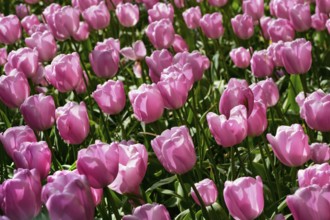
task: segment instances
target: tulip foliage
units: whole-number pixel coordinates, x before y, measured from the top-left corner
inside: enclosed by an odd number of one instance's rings
[[[140,220],[220,220],[284,219],[305,220],[330,220],[330,31],[330,0],[14,0],[2,0],[0,4],[0,220],[60,219],[73,220],[109,219]]]

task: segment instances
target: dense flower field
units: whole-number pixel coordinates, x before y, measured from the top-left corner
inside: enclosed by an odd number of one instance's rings
[[[195,219],[216,220],[228,219],[244,220],[261,219],[330,220],[330,210],[330,0],[89,0],[0,0],[0,220],[58,219],[69,220],[109,219],[138,220],[182,220]]]

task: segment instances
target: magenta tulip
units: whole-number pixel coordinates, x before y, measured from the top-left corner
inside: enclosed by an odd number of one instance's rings
[[[302,170],[302,169],[298,171],[298,175],[297,173],[298,179],[299,187],[306,187],[314,184],[319,186],[322,187],[328,184],[329,184],[330,178],[330,165],[326,162],[327,163],[320,164],[316,164],[307,168]]]
[[[238,14],[240,15],[237,15],[233,18],[231,20],[231,24],[234,32],[237,37],[244,40],[248,39],[252,37],[254,33],[253,19],[250,15],[246,14],[242,14],[244,15]]]
[[[258,78],[270,76],[272,75],[274,67],[274,64],[272,59],[268,54],[267,50],[261,50],[259,51],[255,51],[252,56],[250,63],[251,63],[251,70],[253,75]]]
[[[217,12],[210,14],[206,14],[201,18],[200,22],[200,26],[202,30],[206,37],[213,39],[215,39],[221,37],[224,33],[224,28],[222,22],[222,17],[221,13]]]
[[[7,61],[7,49],[5,48],[0,48],[0,66],[3,66]]]
[[[168,50],[164,49],[162,50],[156,50],[152,53],[150,57],[146,57],[146,62],[149,68],[149,75],[151,79],[154,83],[157,83],[160,79],[161,74],[163,70],[172,65],[173,56]]]
[[[271,39],[270,38],[269,33],[268,35],[268,30],[269,26],[273,20],[273,19],[269,17],[265,17],[265,16],[261,18],[260,21],[260,26],[262,31],[263,37],[267,40]]]
[[[282,49],[285,47],[285,43],[282,41],[277,41],[279,42],[272,43],[267,49],[267,57],[271,57],[275,66],[278,67],[283,67],[282,53]]]
[[[247,120],[248,126],[248,136],[252,136],[252,137],[261,135],[266,129],[268,125],[267,114],[267,108],[263,102],[259,101],[255,101],[251,115],[249,116]]]
[[[320,13],[321,12],[328,14],[330,13],[330,2],[327,0],[316,0],[316,6]]]
[[[155,21],[158,21],[162,19],[168,19],[173,22],[174,14],[174,10],[172,5],[159,2],[153,6],[153,8],[148,10],[148,19],[149,23],[151,23]]]
[[[271,14],[279,18],[289,19],[289,12],[294,5],[295,5],[296,1],[292,0],[271,0],[270,5],[269,4]]]
[[[330,160],[330,147],[328,144],[324,143],[314,143],[310,145],[311,151],[311,159],[316,163],[322,163],[326,162]]]
[[[256,21],[260,19],[264,14],[264,0],[243,0],[242,7],[242,11],[243,9],[244,14],[248,14],[249,15]]]
[[[170,220],[171,218],[169,213],[164,205],[154,203],[152,204],[145,204],[141,206],[135,208],[132,214],[133,215],[126,215],[121,219],[124,220],[152,220],[156,219],[161,220]]]
[[[183,36],[181,36],[177,34],[175,34],[174,40],[172,44],[173,49],[175,53],[181,53],[179,52],[189,51],[189,48],[186,42],[182,37]]]
[[[307,31],[311,26],[311,22],[312,22],[311,18],[310,5],[307,3],[303,4],[297,4],[293,6],[289,12],[289,14],[290,20],[295,30],[299,32]]]
[[[32,29],[35,25],[39,25],[40,23],[39,19],[38,18],[35,14],[33,14],[28,16],[27,16],[22,19],[21,24],[26,33],[28,33],[30,36],[32,33]]]
[[[90,33],[88,24],[85,22],[80,22],[79,25],[79,27],[77,31],[73,34],[73,38],[77,41],[84,41],[88,39]]]
[[[139,40],[135,42],[134,42],[132,46],[133,47],[126,47],[121,49],[120,52],[124,57],[130,60],[134,60],[134,61],[138,60],[142,60],[146,55],[147,52],[144,44],[143,41]]]
[[[84,19],[91,29],[98,30],[105,29],[110,23],[110,14],[106,5],[104,1],[101,1],[98,5],[94,5],[88,8],[82,12],[82,15]]]
[[[21,3],[21,4],[15,6],[15,8],[16,14],[19,19],[22,19],[29,14],[29,7],[26,5]]]
[[[241,68],[246,68],[250,65],[250,61],[251,57],[249,50],[242,47],[237,48],[233,49],[232,49],[229,54],[231,59],[236,67]]]
[[[92,6],[98,5],[97,4],[101,1],[99,0],[71,0],[72,6],[77,8],[82,12]]]
[[[218,7],[222,7],[227,4],[228,0],[208,0],[208,3],[212,6]]]
[[[155,21],[149,24],[145,32],[149,40],[156,49],[160,49],[169,48],[172,44],[174,40],[174,37],[175,33],[173,25],[169,19],[162,19],[158,21]]]
[[[204,205],[208,206],[211,205],[216,202],[218,196],[218,192],[217,187],[214,182],[210,179],[207,178],[197,183],[195,183],[195,186],[204,204]],[[199,205],[201,205],[199,200],[194,190],[192,188],[191,190],[191,195],[195,202]]]
[[[328,17],[325,13],[317,13],[313,15],[312,14],[311,20],[312,18],[311,25],[314,29],[318,31],[322,31],[326,29],[326,24]]]
[[[20,22],[17,16],[15,15],[10,15],[6,16],[0,16],[0,43],[9,45],[14,43],[21,38],[21,29]]]
[[[116,15],[118,19],[119,23],[125,27],[132,27],[136,25],[139,20],[139,9],[137,5],[129,3],[124,3],[126,4],[119,4],[116,8]]]
[[[281,40],[284,41],[291,41],[293,40],[295,36],[295,32],[293,27],[289,20],[280,18],[273,20],[269,23],[268,32],[268,34],[273,42],[277,42]]]
[[[250,87],[254,95],[254,99],[257,100],[259,100],[264,103],[267,107],[271,107],[277,104],[277,103],[279,99],[279,90],[276,84],[273,80],[272,78],[268,78],[268,79],[260,81],[259,82],[255,84],[251,84]]]
[[[199,27],[200,25],[200,20],[202,17],[201,11],[199,6],[195,6],[197,7],[192,7],[186,10],[182,13],[182,15],[187,27],[190,29],[194,29]]]
[[[49,31],[44,31],[46,32],[36,32],[31,35],[31,37],[25,39],[25,42],[28,47],[32,49],[36,48],[38,52],[38,56],[39,60],[43,62],[52,60],[55,56],[57,51],[57,46],[55,40],[53,36]]]

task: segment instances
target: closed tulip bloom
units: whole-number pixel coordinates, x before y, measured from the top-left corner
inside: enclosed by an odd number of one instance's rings
[[[120,50],[121,54],[126,58],[130,60],[141,60],[145,57],[147,52],[146,51],[145,45],[144,45],[143,41],[139,40],[135,42],[134,42],[132,46],[133,47],[126,47]]]
[[[52,176],[48,176],[47,180],[47,184],[43,186],[41,197],[43,202],[46,206],[51,220],[61,219],[64,217],[62,213],[65,213],[65,219],[72,220],[76,219],[85,220],[92,220],[94,217],[94,212],[95,208],[93,199],[90,187],[88,182],[85,176],[81,175],[80,176],[77,172],[64,170],[55,172]]]
[[[17,16],[15,15],[10,15],[6,16],[0,16],[0,43],[9,45],[14,43],[21,38],[21,29],[20,22]]]
[[[310,5],[309,3],[304,3],[306,4],[297,4],[293,6],[289,12],[289,14],[290,20],[295,30],[299,32],[307,31],[311,26],[311,22],[312,22],[311,18]]]
[[[9,75],[1,75],[0,78],[0,101],[10,108],[18,108],[30,94],[30,89],[28,81],[23,73],[16,70],[14,70],[9,73]]]
[[[306,41],[303,37],[302,39],[296,39],[295,41],[289,42],[284,45],[286,46],[282,48],[282,61],[286,71],[290,74],[303,74],[308,72],[311,67],[312,63],[312,45],[310,41]]]
[[[268,124],[267,115],[267,108],[263,102],[259,101],[255,101],[254,104],[253,110],[251,114],[248,118],[247,120],[248,126],[248,136],[254,137],[257,136],[261,135],[267,128]]]
[[[303,128],[298,124],[294,124],[290,126],[279,126],[277,129],[276,136],[270,135],[272,134],[267,134],[267,138],[273,150],[276,157],[285,165],[291,167],[301,166],[310,159],[310,148],[308,144],[308,136],[304,132]]]
[[[326,162],[330,160],[330,148],[328,144],[324,143],[314,143],[310,145],[311,149],[311,159],[316,163],[322,163]]]
[[[162,116],[164,109],[164,104],[163,99],[160,92],[157,87],[156,84],[149,85],[145,84],[143,84],[136,90],[134,90],[130,91],[128,95],[133,108],[135,118],[140,121],[145,123],[149,123],[153,122],[157,120]]]
[[[82,68],[80,64],[80,59],[78,53],[74,52],[75,53],[65,55],[61,54],[55,57],[51,63],[51,64],[45,67],[45,74],[47,81],[55,87],[58,91],[63,93],[70,91],[75,90],[78,84],[83,76],[83,72]]]
[[[246,81],[233,78],[231,78],[228,83],[227,87],[223,93],[220,99],[219,106],[220,113],[225,115],[228,119],[229,118],[231,109],[239,105],[245,105],[245,106],[247,110],[247,117],[251,114],[253,107],[254,100],[254,96]]]
[[[330,203],[329,195],[330,191],[330,184],[329,184],[321,188],[321,187],[317,185],[313,185],[306,187],[300,188],[292,195],[286,196],[286,202],[291,212],[294,219],[299,219],[303,220],[312,219],[320,219],[324,220],[329,219],[329,210],[325,207],[329,207]]]
[[[186,42],[182,37],[183,36],[181,36],[177,34],[175,34],[174,40],[172,44],[173,49],[175,53],[181,53],[179,52],[189,51],[189,48]]]
[[[52,14],[54,14],[54,12],[60,9],[61,9],[61,5],[60,5],[56,3],[53,3],[51,4],[44,9],[42,13],[43,20],[47,21]]]
[[[144,145],[140,144],[133,144],[127,143],[113,143],[118,145],[119,161],[119,165],[118,174],[113,182],[108,186],[113,190],[121,194],[132,193],[139,194],[139,187],[146,173],[148,161],[148,153]]]
[[[110,14],[107,7],[106,6],[104,0],[97,5],[94,5],[88,8],[82,12],[82,15],[84,19],[89,26],[91,28],[95,30],[100,30],[106,28],[108,25],[109,27],[110,19]]]
[[[126,4],[119,4],[116,8],[116,15],[119,21],[119,23],[125,27],[132,27],[136,25],[139,20],[139,9],[137,5],[129,3],[124,3]]]
[[[126,215],[121,219],[124,220],[152,220],[156,219],[161,220],[170,220],[171,218],[169,213],[164,205],[160,204],[152,203],[154,204],[145,204],[134,209],[132,215]]]
[[[90,129],[89,120],[85,103],[81,102],[80,104],[74,102],[70,102],[65,105],[56,109],[56,122],[59,133],[65,142],[69,144],[79,144],[83,142],[88,135]]]
[[[151,23],[155,21],[158,21],[162,19],[168,19],[172,22],[173,22],[174,14],[174,10],[172,5],[159,2],[153,6],[153,8],[148,10],[148,19],[149,23]]]
[[[119,161],[118,150],[118,146],[115,144],[106,144],[96,140],[96,143],[92,145],[85,149],[81,149],[78,153],[77,166],[79,173],[85,175],[90,183],[91,187],[98,188],[102,188],[112,183],[112,182],[116,177],[118,173],[118,165]]]
[[[154,83],[157,83],[160,79],[161,74],[163,70],[171,65],[172,65],[173,56],[168,50],[164,49],[160,50],[156,50],[152,53],[150,57],[146,57],[146,64],[148,65],[149,69],[149,75],[151,79]]]
[[[270,37],[270,38],[273,42],[277,42],[281,40],[284,41],[291,41],[294,39],[295,35],[295,31],[292,25],[289,20],[280,18],[278,19],[276,19],[270,22],[268,29],[268,33]]]
[[[316,0],[316,6],[320,13],[321,12],[328,14],[330,13],[330,2],[327,0]]]
[[[267,52],[268,56],[270,56],[273,61],[274,65],[277,67],[283,67],[282,54],[282,48],[286,47],[285,46],[285,43],[283,41],[279,41],[275,43],[273,43],[267,48]]]
[[[251,57],[249,50],[242,47],[240,47],[231,50],[229,56],[230,54],[231,59],[236,67],[241,68],[246,68],[250,65],[250,61]]]
[[[267,107],[271,107],[277,104],[277,103],[279,99],[279,92],[278,88],[276,84],[271,77],[266,79],[259,82],[255,84],[251,84],[250,87],[254,95],[254,99],[262,101]]]
[[[164,49],[169,48],[172,44],[174,40],[175,33],[173,25],[169,19],[161,19],[161,20],[150,23],[145,31],[147,36],[149,40],[153,45],[156,49]]]
[[[75,7],[76,7],[82,12],[92,6],[99,5],[97,4],[101,1],[99,0],[71,0],[72,6]]]
[[[326,29],[326,24],[328,17],[325,13],[317,13],[313,15],[312,15],[311,19],[312,19],[311,25],[312,27],[313,28],[318,31],[322,31]]]
[[[3,211],[6,216],[11,219],[32,219],[38,215],[41,209],[41,202],[40,198],[41,192],[41,184],[39,175],[36,170],[18,169],[15,173],[12,179],[8,179],[0,186],[0,190],[3,197],[3,203],[0,207]]]
[[[25,38],[25,42],[28,47],[32,49],[36,48],[38,52],[38,56],[39,60],[43,62],[52,60],[55,56],[57,51],[57,46],[55,40],[53,36],[49,31],[46,31],[42,33],[41,32],[37,32],[32,34],[31,37]]]
[[[269,56],[268,55],[267,50],[261,50],[259,51],[255,51],[252,56],[250,63],[251,63],[251,70],[253,75],[258,78],[269,76],[271,76],[273,72],[274,66],[274,64],[272,58]]]
[[[90,33],[88,24],[85,22],[81,22],[79,23],[79,27],[77,31],[73,34],[73,38],[77,41],[84,41],[88,39]]]
[[[322,187],[328,184],[329,184],[330,178],[330,165],[326,162],[322,164],[316,164],[305,169],[303,169],[299,170],[297,175],[298,179],[299,187],[306,187],[314,184],[319,186]]]
[[[20,107],[20,111],[22,114],[25,122],[33,129],[39,131],[41,131],[49,129],[54,124],[55,120],[55,105],[54,100],[52,96],[45,96],[44,94],[40,94],[38,95],[34,95],[29,97],[24,101]]]
[[[244,40],[248,39],[253,36],[254,32],[253,19],[250,15],[246,14],[241,15],[240,13],[239,15],[237,15],[233,18],[231,20],[231,24],[234,32],[237,37]]]
[[[23,4],[18,4],[20,5],[16,5],[15,8],[16,14],[19,19],[22,19],[29,14],[29,7],[27,5]]]
[[[218,196],[218,192],[217,188],[215,184],[212,180],[207,178],[197,183],[195,183],[195,186],[197,190],[203,201],[204,205],[208,206],[211,205],[216,202]],[[199,205],[201,205],[199,200],[194,190],[192,188],[191,190],[191,195],[195,202]]]
[[[260,24],[262,31],[263,37],[267,40],[271,39],[270,38],[270,37],[268,33],[268,28],[271,23],[271,22],[273,19],[269,17],[265,17],[265,16],[260,19]]]
[[[226,181],[224,191],[224,199],[227,207],[231,216],[232,216],[237,220],[248,220],[257,218],[262,212],[264,207],[263,182],[258,175],[256,179],[249,177],[243,177],[239,178],[234,181]]]
[[[242,142],[246,138],[248,129],[246,109],[244,105],[239,105],[231,109],[229,118],[222,114],[219,116],[212,112],[207,114],[207,120],[210,131],[212,135],[215,139],[218,144],[224,147],[231,147]]]
[[[101,85],[98,85],[97,88],[92,94],[93,99],[96,101],[101,110],[105,113],[110,115],[114,115],[117,114],[123,110],[126,104],[126,97],[123,82],[119,81],[120,80],[116,81],[110,80]]]
[[[220,7],[221,7],[227,4],[228,0],[208,0],[208,2],[211,6]]]
[[[98,77],[106,78],[110,78],[116,75],[117,71],[118,71],[120,58],[119,56],[120,44],[119,40],[111,38],[104,40],[104,42],[98,42],[94,49],[90,54],[89,56],[89,60],[91,64],[93,70]]]
[[[27,126],[18,126],[16,127],[12,127],[7,129],[4,133],[0,133],[0,140],[5,150],[10,157],[13,158],[13,154],[15,150],[19,150],[20,149],[20,145],[25,142],[37,142],[36,136],[31,128]]]
[[[259,20],[264,14],[264,0],[243,0],[242,9],[244,13],[250,15],[253,19],[255,21]]]
[[[174,3],[177,8],[183,8],[185,5],[185,0],[174,0]]]
[[[291,9],[296,3],[296,1],[290,0],[271,0],[270,5],[269,4],[271,15],[275,16],[278,18],[280,18],[289,19],[289,12]]]
[[[28,16],[27,16],[22,19],[21,24],[26,33],[28,33],[30,35],[36,31],[33,31],[34,26],[40,25],[40,22],[38,18],[35,14],[33,14]],[[44,23],[43,25],[45,25]]]
[[[42,142],[23,142],[20,146],[20,148],[14,151],[13,155],[13,159],[16,167],[19,168],[29,169],[30,170],[35,169],[37,170],[39,174],[41,179],[43,179],[47,177],[50,170],[51,164],[51,152],[46,142],[44,141],[40,141]]]
[[[184,86],[189,92],[192,88],[194,83],[194,78],[193,71],[191,67],[192,66],[186,65],[184,66],[176,64],[177,65],[172,65],[169,67],[163,70],[161,74],[160,81],[166,81],[167,79],[172,77],[171,74],[178,75],[178,76],[182,75],[186,78],[181,78],[184,79],[185,81],[184,83],[182,80],[182,86]]]
[[[186,10],[182,13],[182,15],[187,27],[190,29],[194,29],[199,27],[200,25],[200,20],[202,17],[201,11],[199,6],[195,6],[197,7],[192,7]]]
[[[224,28],[222,24],[222,17],[221,13],[217,12],[210,14],[206,14],[201,18],[200,22],[200,26],[202,30],[206,37],[213,39],[214,39],[218,38],[224,34]]]
[[[0,66],[4,65],[7,61],[7,49],[5,48],[0,48]]]
[[[196,162],[196,156],[194,144],[192,139],[186,126],[182,126],[180,127],[173,127],[170,129],[163,131],[161,135],[159,135],[151,141],[152,147],[158,159],[165,169],[169,172],[173,174],[182,174],[187,172],[191,170],[194,166]]]

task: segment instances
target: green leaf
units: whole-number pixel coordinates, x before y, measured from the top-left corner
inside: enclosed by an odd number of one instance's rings
[[[288,88],[288,96],[284,103],[283,108],[286,109],[289,105],[291,110],[295,113],[299,113],[299,107],[295,100],[296,96],[302,91],[303,91],[303,86],[301,82],[300,77],[299,75],[290,75],[290,80]]]

